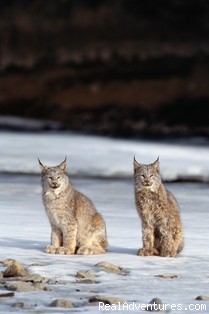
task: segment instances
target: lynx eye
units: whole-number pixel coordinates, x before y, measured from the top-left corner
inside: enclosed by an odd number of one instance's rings
[[[150,178],[154,177],[153,176],[153,174],[150,174]]]
[[[53,179],[51,176],[48,178],[52,180]]]
[[[58,176],[57,179],[58,181],[60,178],[60,176]]]
[[[145,175],[141,174],[141,177],[144,178],[145,178]]]

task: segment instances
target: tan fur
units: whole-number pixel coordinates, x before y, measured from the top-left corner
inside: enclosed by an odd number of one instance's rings
[[[184,245],[183,236],[183,227],[180,218],[179,208],[177,202],[172,193],[166,190],[161,180],[161,177],[159,171],[159,162],[158,158],[153,164],[146,165],[138,163],[134,158],[134,169],[135,195],[136,207],[142,223],[142,232],[143,248],[138,250],[138,255],[144,256],[153,255],[157,255],[167,257],[174,257],[182,251]]]
[[[48,167],[44,165],[39,161],[42,171],[43,203],[51,225],[51,244],[46,247],[45,252],[55,254],[73,254],[75,253],[84,255],[91,254],[99,254],[105,252],[108,245],[107,241],[105,223],[103,218],[100,213],[97,212],[93,203],[84,195],[75,189],[70,182],[67,173],[67,165],[65,161],[59,165],[54,167]]]

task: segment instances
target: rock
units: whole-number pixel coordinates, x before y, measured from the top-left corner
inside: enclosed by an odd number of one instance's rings
[[[108,305],[116,304],[116,305],[120,303],[121,304],[125,303],[125,300],[115,297],[107,296],[94,295],[96,296],[92,296],[89,300],[90,303],[96,304],[100,302],[103,302],[105,304],[110,304]]]
[[[30,309],[33,307],[29,305],[24,303],[25,302],[17,302],[11,305],[13,306],[11,307],[16,308],[26,309]]]
[[[46,290],[45,287],[44,283],[38,282],[35,283],[31,285],[36,289],[34,290]]]
[[[13,304],[12,307],[17,308],[24,308],[25,305],[24,302],[17,302]]]
[[[88,284],[95,284],[96,283],[95,280],[86,278],[78,280],[77,279],[77,283]]]
[[[77,278],[81,278],[94,279],[95,275],[92,271],[78,271],[76,275]]]
[[[56,307],[67,308],[71,308],[75,307],[73,303],[66,299],[57,299],[55,300],[48,306],[52,307]]]
[[[14,292],[11,292],[7,293],[1,293],[0,296],[1,300],[3,298],[14,297],[15,296]]]
[[[50,285],[54,285],[59,283],[59,281],[55,279],[51,278],[47,278],[49,279],[46,279],[46,283]]]
[[[0,272],[0,284],[6,283],[5,282],[5,280],[3,276],[3,272]]]
[[[28,274],[28,275],[23,278],[23,279],[25,282],[38,283],[45,283],[49,280],[37,274]]]
[[[159,275],[155,275],[155,277],[162,278],[174,279],[179,278],[178,275],[172,274],[157,274]]]
[[[196,300],[200,300],[201,302],[201,300],[205,301],[209,301],[209,296],[201,295],[198,296],[194,299]]]
[[[96,267],[100,267],[102,268],[109,273],[113,273],[121,275],[125,275],[125,270],[121,267],[117,265],[107,262],[100,262],[95,265]]]
[[[161,311],[163,308],[162,304],[163,306],[163,304],[161,299],[157,298],[153,298],[149,303],[146,309],[146,311]]]
[[[32,284],[28,282],[20,281],[15,281],[13,282],[8,284],[8,282],[5,286],[5,288],[12,291],[25,292],[31,291],[42,290],[44,289],[44,284],[40,283],[36,283]]]
[[[27,269],[18,262],[14,260],[15,261],[12,261],[3,273],[3,277],[22,277],[27,275],[28,273]]]
[[[18,262],[14,259],[3,259],[5,260],[0,260],[0,263],[3,264],[3,265],[8,267],[9,266],[15,262]]]

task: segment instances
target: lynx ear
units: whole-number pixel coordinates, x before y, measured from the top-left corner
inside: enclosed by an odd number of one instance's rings
[[[40,167],[42,171],[46,171],[48,167],[47,166],[42,164],[39,158],[38,159],[38,160]]]
[[[135,169],[141,167],[141,164],[136,161],[135,156],[134,157],[134,167]]]
[[[159,159],[159,155],[157,159],[154,163],[151,164],[154,169],[158,172],[160,172],[160,166]]]
[[[67,170],[67,165],[66,161],[67,157],[65,157],[65,159],[58,167],[64,172],[68,171]]]

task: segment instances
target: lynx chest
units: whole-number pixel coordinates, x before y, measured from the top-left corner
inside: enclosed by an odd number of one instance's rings
[[[51,213],[60,212],[64,213],[73,211],[73,199],[68,195],[64,193],[62,193],[58,194],[50,191],[43,194],[43,202],[47,213]]]
[[[141,191],[137,193],[136,194],[136,205],[138,213],[142,220],[147,220],[151,222],[149,223],[155,223],[160,218],[161,214],[161,202],[159,196],[155,193],[148,190],[144,190],[146,191]]]

